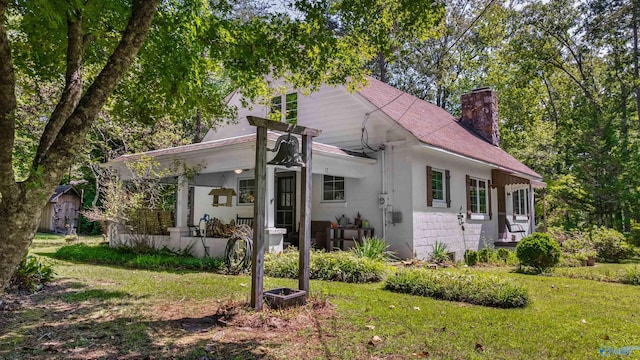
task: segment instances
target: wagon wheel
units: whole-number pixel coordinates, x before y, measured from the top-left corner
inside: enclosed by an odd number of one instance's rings
[[[228,273],[238,273],[250,267],[252,252],[252,229],[247,225],[240,225],[235,228],[233,233],[227,243],[225,251],[225,263]]]

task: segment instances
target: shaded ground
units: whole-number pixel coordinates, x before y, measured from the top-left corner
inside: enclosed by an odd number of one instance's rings
[[[89,288],[78,282],[60,279],[40,293],[29,296],[6,295],[0,308],[0,359],[148,359],[170,358],[201,359],[253,359],[270,358],[274,353],[281,357],[287,357],[287,351],[297,351],[292,357],[314,358],[323,355],[315,353],[310,349],[291,347],[291,343],[304,344],[307,339],[301,338],[299,333],[311,333],[315,337],[322,336],[322,323],[333,318],[333,308],[328,302],[311,302],[305,307],[284,311],[268,310],[261,313],[253,313],[238,303],[224,303],[214,300],[194,303],[178,302],[153,303],[144,298],[135,297],[123,292]],[[285,342],[289,344],[286,349],[282,346]]]

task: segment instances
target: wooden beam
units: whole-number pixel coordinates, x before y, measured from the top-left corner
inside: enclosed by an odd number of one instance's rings
[[[263,126],[257,126],[256,151],[255,174],[255,185],[256,187],[254,209],[253,244],[252,259],[252,276],[251,299],[251,306],[257,311],[261,311],[263,304],[263,288],[264,266],[265,238],[266,186],[266,158],[267,128]]]
[[[288,132],[293,134],[302,135],[308,135],[314,137],[319,136],[322,132],[322,130],[304,127],[282,122],[275,121],[263,118],[252,116],[246,116],[250,124],[257,127],[263,127],[270,130],[274,130],[284,132]]]
[[[311,203],[312,181],[312,145],[313,139],[311,135],[302,135],[302,146],[303,160],[306,165],[301,170],[301,190],[302,204],[300,220],[299,247],[299,289],[306,291],[308,297],[309,291],[310,263],[310,248],[311,226]]]

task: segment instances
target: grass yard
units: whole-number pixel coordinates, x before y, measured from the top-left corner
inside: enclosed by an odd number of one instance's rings
[[[0,314],[0,359],[83,359],[98,358],[121,359],[158,358],[213,359],[407,359],[422,358],[447,359],[599,359],[601,347],[640,346],[640,287],[589,280],[516,274],[505,268],[483,268],[469,270],[512,278],[529,289],[531,303],[524,309],[499,309],[383,291],[383,282],[363,285],[311,280],[312,299],[306,307],[284,311],[268,310],[255,314],[246,307],[251,281],[250,276],[228,276],[209,273],[132,270],[119,267],[82,264],[55,260],[56,281],[40,293],[28,297],[6,296]],[[295,280],[265,278],[265,289],[283,286],[296,287]],[[37,239],[32,252],[44,258],[62,244],[43,247]],[[625,359],[640,359],[640,350],[631,352]],[[604,265],[612,270],[630,265]]]

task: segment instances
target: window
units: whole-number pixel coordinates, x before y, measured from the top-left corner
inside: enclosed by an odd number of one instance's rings
[[[238,179],[238,204],[253,204],[255,200],[255,179]]]
[[[433,200],[438,201],[445,201],[444,194],[444,176],[443,171],[432,169],[432,184],[431,188],[432,192]]]
[[[450,194],[449,183],[450,175],[448,170],[435,169],[428,165],[426,169],[427,189],[427,206],[445,207],[450,207]]]
[[[297,112],[298,114],[297,105],[297,93],[289,93],[289,94],[273,97],[271,101],[271,108],[270,115],[271,119],[278,121],[285,122],[293,124],[297,124],[297,118],[298,120]]]
[[[512,191],[513,211],[514,215],[521,215],[525,216],[528,215],[529,209],[528,193],[528,189],[520,189]]]
[[[468,183],[468,187],[469,209],[472,214],[488,214],[488,189],[487,182],[488,181],[474,178],[469,178]]]
[[[345,196],[344,177],[334,176],[328,175],[324,175],[323,180],[323,201],[345,201]]]

